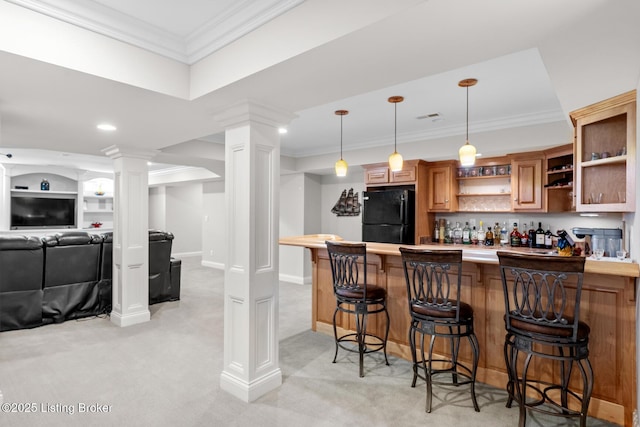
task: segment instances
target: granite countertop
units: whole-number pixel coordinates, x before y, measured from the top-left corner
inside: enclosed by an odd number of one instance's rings
[[[495,246],[491,247],[455,244],[425,244],[411,246],[429,249],[461,249],[463,253],[463,261],[490,264],[498,264],[497,251],[513,251],[521,253],[530,253],[544,255],[556,254],[555,250],[543,249],[517,248]],[[629,277],[640,277],[640,269],[639,264],[628,259],[621,260],[606,257],[599,260],[588,256],[585,265],[585,272],[589,273],[624,276]],[[332,234],[314,234],[308,235],[285,237],[280,238],[279,243],[282,245],[297,246],[311,248],[326,248],[325,241],[330,240],[343,241],[342,237]],[[399,248],[407,245],[367,242],[367,252],[382,255],[400,255]]]

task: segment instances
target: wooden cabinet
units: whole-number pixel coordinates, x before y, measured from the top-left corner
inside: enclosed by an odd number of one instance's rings
[[[542,192],[542,174],[543,154],[534,152],[523,155],[512,156],[512,185],[511,189],[512,197],[512,207],[513,211],[540,211],[543,209]]]
[[[631,212],[635,211],[635,173],[636,105],[636,91],[634,90],[572,112],[570,116],[575,127],[575,143],[576,151],[575,166],[576,210],[584,212]]]
[[[408,160],[403,163],[403,169],[399,171],[394,172],[390,170],[387,163],[384,163],[368,165],[363,166],[365,170],[365,185],[371,186],[376,185],[384,185],[393,184],[397,185],[402,184],[410,184],[416,182],[418,174],[418,169],[421,165],[419,160]]]
[[[447,161],[445,162],[438,162],[430,163],[427,168],[428,176],[428,210],[431,212],[453,212],[457,210],[457,202],[454,191],[455,185],[454,175],[456,168],[456,161]]]
[[[575,210],[574,185],[574,148],[573,144],[567,144],[562,146],[557,147],[545,151],[544,203],[546,207],[546,212],[566,212]]]
[[[511,159],[505,156],[503,157],[487,158],[477,161],[473,167],[462,168],[458,167],[456,171],[457,185],[457,208],[459,212],[474,212],[478,211],[507,212],[511,211]]]

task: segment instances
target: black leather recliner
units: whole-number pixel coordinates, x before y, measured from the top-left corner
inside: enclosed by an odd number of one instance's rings
[[[42,325],[43,275],[44,257],[42,241],[38,237],[15,236],[0,236],[0,331],[5,331],[36,327]]]
[[[171,257],[172,242],[174,238],[173,233],[157,230],[149,230],[149,305],[166,301],[179,300],[180,294],[180,285],[181,261],[173,259]]]
[[[103,240],[102,244],[100,264],[100,273],[98,286],[99,312],[107,314],[111,312],[112,306],[112,272],[113,266],[112,262],[113,254],[113,232],[108,232],[101,235]]]
[[[44,237],[45,259],[43,299],[43,323],[58,323],[66,320],[92,316],[99,314],[98,285],[102,237],[84,232],[72,231]]]
[[[167,301],[175,301],[180,299],[181,271],[181,260],[172,258],[171,254],[172,242],[174,237],[172,233],[156,230],[149,230],[149,305]],[[112,250],[113,232],[102,233],[103,243],[99,289],[100,308],[105,313],[111,312],[112,302]]]

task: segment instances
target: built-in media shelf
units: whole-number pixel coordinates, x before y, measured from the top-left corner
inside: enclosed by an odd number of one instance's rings
[[[39,190],[17,189],[11,189],[11,193],[18,194],[24,193],[25,194],[33,194],[48,195],[52,195],[56,196],[59,195],[77,195],[78,193],[74,191],[45,191]]]

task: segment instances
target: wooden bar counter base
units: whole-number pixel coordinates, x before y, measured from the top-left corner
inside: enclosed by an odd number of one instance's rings
[[[594,373],[595,383],[589,408],[589,416],[632,427],[636,398],[636,361],[635,283],[640,271],[638,264],[613,260],[596,260],[588,258],[586,262],[580,316],[591,328],[590,357]],[[513,250],[521,252],[551,252],[526,248],[494,247],[428,244],[416,246],[432,249],[463,249],[462,299],[474,307],[475,329],[480,345],[480,358],[477,378],[481,382],[504,389],[507,381],[503,350],[505,337],[503,292],[496,252],[500,250]],[[410,322],[407,305],[406,287],[399,249],[401,245],[367,242],[368,279],[372,283],[386,288],[391,327],[389,335],[388,353],[411,360],[408,338]],[[320,234],[280,238],[280,245],[303,246],[310,250],[312,265],[312,329],[333,336],[332,321],[335,306],[331,270],[325,244],[325,240],[342,240],[338,235]],[[529,370],[541,378],[548,377],[556,367],[537,359]],[[344,329],[355,330],[352,319],[338,317],[338,326]],[[370,327],[380,328],[384,326],[382,318],[370,321]],[[465,348],[461,358],[470,360],[470,351]],[[438,353],[447,353],[446,348],[440,347]],[[581,384],[572,379],[572,384]]]

